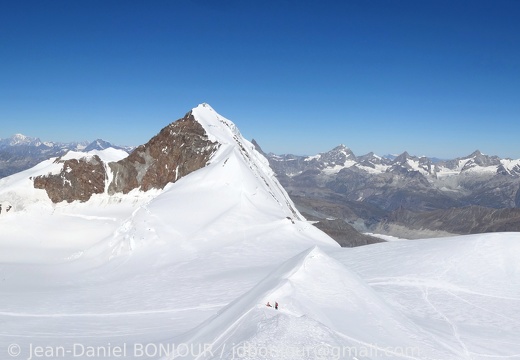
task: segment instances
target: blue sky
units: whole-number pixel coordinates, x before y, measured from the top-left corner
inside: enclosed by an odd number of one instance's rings
[[[144,143],[170,122],[179,118],[199,103],[207,102],[223,115],[236,123],[247,138],[255,138],[265,150],[277,153],[316,154],[343,143],[359,155],[372,151],[380,154],[408,152],[412,154],[449,158],[467,155],[476,149],[488,154],[520,159],[520,0],[453,0],[251,1],[229,0],[138,1],[82,0],[0,1],[0,139],[19,132],[45,140],[66,141],[101,138],[117,144],[136,145]]]

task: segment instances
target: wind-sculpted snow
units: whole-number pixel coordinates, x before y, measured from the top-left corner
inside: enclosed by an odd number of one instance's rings
[[[435,359],[448,358],[453,355],[445,346],[397,311],[390,307],[353,272],[315,247],[300,254],[285,262],[248,292],[224,308],[216,315],[185,335],[179,338],[182,342],[198,344],[211,344],[212,351],[203,358],[213,359],[237,357],[241,353],[247,358],[289,358],[294,359],[339,358],[346,359],[355,356],[366,358],[363,354],[372,353],[371,358],[379,358],[387,353],[389,358],[402,356],[414,359]],[[265,306],[268,302],[273,305],[279,303],[279,309]]]
[[[64,164],[47,161],[25,172],[0,180],[0,204],[11,204],[13,209],[0,215],[0,358],[103,359],[350,359],[419,359],[424,360],[514,358],[520,354],[518,315],[520,311],[519,234],[500,234],[442,240],[404,241],[371,245],[353,249],[342,249],[333,240],[301,217],[263,158],[248,141],[244,140],[234,125],[204,104],[192,110],[193,119],[200,123],[210,141],[220,144],[205,166],[159,188],[123,192],[93,194],[87,202],[53,203],[44,190],[33,188],[32,178],[44,174],[60,174]],[[70,153],[66,160],[91,155]],[[105,161],[108,149],[94,154]],[[107,179],[115,176],[107,166]],[[268,301],[280,309],[265,306]]]

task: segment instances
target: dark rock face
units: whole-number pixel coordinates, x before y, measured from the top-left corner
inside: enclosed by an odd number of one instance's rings
[[[439,210],[424,212],[417,212],[404,209],[400,209],[391,213],[386,220],[390,223],[401,225],[414,230],[437,230],[441,229],[454,234],[470,234],[503,231],[520,231],[520,209],[515,208],[499,209],[495,209],[477,206],[470,206],[462,208],[456,208],[445,210]]]
[[[320,220],[313,225],[315,226],[330,236],[343,247],[354,247],[377,243],[384,242],[384,240],[360,233],[350,225],[343,220],[339,219],[330,220],[326,219],[320,219],[312,217],[311,215],[305,214],[305,217],[309,220]]]
[[[209,140],[202,126],[195,120],[190,112],[183,118],[162,129],[159,134],[154,137],[147,143],[136,148],[127,158],[109,165],[114,175],[114,179],[108,190],[110,195],[118,192],[127,193],[132,190],[138,188],[144,191],[152,189],[161,189],[169,183],[174,182],[186,175],[205,166],[213,154],[218,149],[219,144]]]
[[[89,159],[71,160],[64,161],[63,170],[57,175],[40,176],[34,179],[34,188],[45,189],[50,199],[55,203],[63,201],[71,202],[76,200],[87,201],[94,194],[103,193],[107,185],[109,194],[114,194],[119,192],[127,193],[135,189],[146,191],[152,189],[162,189],[169,183],[174,182],[186,175],[205,166],[220,144],[209,140],[204,129],[194,118],[190,112],[183,118],[165,127],[147,143],[138,147],[126,158],[120,161],[107,164],[113,174],[113,179],[108,185],[107,172],[104,165],[99,157],[95,156]]]
[[[103,193],[105,188],[106,173],[104,165],[99,156],[94,156],[88,159],[84,158],[77,160],[78,159],[62,160],[58,159],[55,161],[63,163],[62,171],[58,174],[52,175],[39,176],[34,179],[34,187],[40,189],[45,189],[49,197],[54,203],[65,201],[70,202],[78,200],[83,202],[89,200],[93,194]]]
[[[0,203],[0,216],[2,213],[6,213],[8,212],[12,209],[12,205],[11,204],[7,202],[2,202],[4,203]]]

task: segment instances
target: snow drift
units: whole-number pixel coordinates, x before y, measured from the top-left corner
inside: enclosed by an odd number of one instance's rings
[[[310,359],[459,359],[518,358],[520,323],[516,314],[520,311],[518,234],[499,234],[441,240],[384,243],[355,249],[342,249],[329,237],[303,219],[269,167],[266,159],[242,136],[234,124],[203,103],[189,113],[205,132],[197,127],[194,138],[218,144],[203,167],[175,179],[163,187],[111,193],[107,188],[115,175],[110,164],[127,158],[111,148],[93,153],[68,153],[67,158],[99,157],[108,177],[102,192],[94,194],[86,201],[52,202],[43,189],[35,189],[32,179],[41,175],[63,173],[64,165],[52,159],[24,172],[0,180],[0,203],[5,210],[0,215],[0,353],[5,354],[11,343],[19,346],[21,358],[31,358],[35,345],[50,350],[68,350],[59,358],[93,358],[72,352],[78,345],[95,349],[126,347],[125,359],[193,358]],[[194,354],[151,352],[144,354],[135,351],[140,344],[156,350],[169,344],[206,344],[212,352]],[[139,148],[140,169],[151,169],[155,150]],[[193,146],[177,141],[182,138],[169,132],[155,144],[174,138],[164,151],[179,154],[173,147]],[[120,359],[115,353],[93,356],[96,358]],[[278,310],[264,306],[267,301],[280,303]],[[164,178],[180,172],[170,167]]]

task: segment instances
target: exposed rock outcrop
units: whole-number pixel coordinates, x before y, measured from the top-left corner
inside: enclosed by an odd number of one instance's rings
[[[354,247],[383,242],[386,242],[382,239],[359,233],[357,230],[342,219],[324,219],[316,218],[306,213],[305,216],[308,220],[318,221],[314,225],[334,239],[340,245],[343,247]]]
[[[442,230],[454,234],[468,234],[494,232],[512,231],[516,232],[520,231],[520,209],[516,208],[496,209],[477,206],[468,206],[468,207],[420,212],[412,211],[401,208],[391,213],[388,217],[387,223],[401,225],[413,230]]]
[[[61,160],[59,157],[55,162],[59,162],[63,163],[62,171],[58,174],[53,174],[38,176],[34,179],[34,187],[40,189],[44,189],[51,200],[55,203],[65,201],[70,202],[78,200],[83,202],[89,200],[93,194],[103,193],[105,188],[106,172],[104,165],[100,158],[96,154],[95,156],[78,159]]]
[[[4,201],[5,202],[0,202],[0,215],[4,214],[8,212],[12,209],[12,205],[8,202]]]
[[[153,189],[162,189],[168,184],[176,181],[186,175],[205,166],[219,146],[217,142],[210,141],[204,129],[194,118],[190,111],[185,117],[165,127],[147,143],[138,147],[125,159],[107,164],[110,170],[108,174],[105,165],[98,156],[66,160],[57,159],[56,162],[63,162],[61,173],[35,177],[34,182],[35,188],[46,190],[49,197],[54,203],[65,201],[70,202],[78,200],[83,202],[89,200],[93,194],[103,193],[106,187],[109,194],[122,193],[127,193],[135,189],[146,191]]]
[[[152,189],[161,189],[169,183],[174,182],[186,175],[205,166],[213,154],[218,149],[219,144],[209,140],[204,129],[194,118],[190,111],[181,119],[164,128],[146,144],[138,147],[125,159],[109,165],[114,174],[114,178],[108,189],[110,195],[118,192],[127,193],[132,190],[138,188],[144,191]]]

